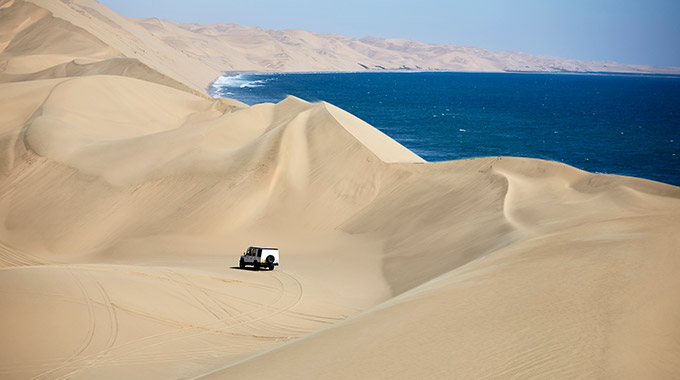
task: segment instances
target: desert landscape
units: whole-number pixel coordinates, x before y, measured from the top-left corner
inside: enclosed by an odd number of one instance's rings
[[[138,18],[132,20],[174,48],[218,71],[235,72],[324,72],[329,71],[352,72],[393,70],[398,71],[510,72],[603,73],[667,74],[680,75],[680,67],[662,67],[650,65],[635,65],[601,61],[584,61],[547,56],[542,56],[510,51],[494,52],[478,47],[443,44],[431,44],[400,38],[385,39],[368,36],[360,39],[334,34],[319,34],[301,30],[273,30],[229,24],[206,25],[181,23],[155,18]]]
[[[69,378],[327,378],[680,378],[680,338],[680,187],[624,176],[589,173],[557,162],[501,156],[430,164],[365,122],[326,102],[310,103],[292,96],[277,104],[246,105],[235,100],[209,97],[206,90],[224,69],[241,69],[249,61],[223,68],[224,54],[209,62],[212,50],[182,51],[188,27],[157,21],[124,18],[93,0],[0,0],[0,201],[0,378]],[[281,265],[271,272],[238,269],[238,257],[250,245],[279,247]]]

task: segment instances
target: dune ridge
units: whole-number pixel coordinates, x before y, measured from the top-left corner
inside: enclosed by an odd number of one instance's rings
[[[429,164],[371,126],[333,105],[290,97],[277,104],[246,105],[232,99],[212,99],[199,92],[207,81],[193,71],[203,65],[188,58],[169,59],[173,48],[93,1],[54,2],[0,1],[0,79],[0,337],[0,377],[7,378],[463,378],[547,377],[554,378],[676,378],[680,376],[680,307],[674,293],[679,284],[680,187],[629,177],[588,173],[560,163],[517,157],[493,157]],[[258,271],[236,269],[239,254],[251,244],[281,248],[281,265],[275,271]],[[55,36],[55,43],[41,43],[43,36]]]

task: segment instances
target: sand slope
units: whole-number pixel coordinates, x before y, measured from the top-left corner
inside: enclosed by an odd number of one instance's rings
[[[505,247],[488,251],[476,250],[478,258],[463,264],[453,263],[473,240],[508,240],[501,234],[492,234],[492,223],[477,224],[476,216],[454,213],[465,220],[446,225],[453,231],[476,223],[474,232],[449,245],[422,244],[423,252],[385,252],[383,267],[393,288],[412,284],[415,276],[419,282],[432,279],[345,322],[212,374],[208,378],[510,378],[677,378],[680,360],[677,342],[680,308],[673,295],[678,286],[677,226],[679,221],[677,187],[671,199],[665,191],[649,193],[648,183],[593,176],[554,164],[522,159],[506,159],[484,162],[509,182],[503,201],[504,223],[512,224],[514,233],[524,236]],[[431,268],[418,266],[416,254]],[[419,241],[421,231],[414,231],[412,238]],[[433,236],[442,230],[425,228]],[[436,212],[423,205],[424,214]],[[456,198],[449,203],[455,211]],[[640,213],[642,206],[652,214]],[[442,249],[433,255],[429,249]],[[430,275],[445,270],[441,276]]]
[[[404,39],[387,39],[368,37],[358,39],[335,34],[318,34],[302,30],[273,30],[229,24],[204,25],[200,24],[185,24],[154,18],[131,19],[172,46],[218,71],[255,71],[266,72],[329,71],[400,70],[433,70],[487,72],[521,71],[528,72],[611,72],[680,74],[680,68],[634,65],[597,61],[582,61],[546,56],[539,56],[516,52],[493,52],[481,48],[446,44],[430,44]]]
[[[330,276],[320,269],[330,264],[350,270],[352,264],[377,249],[377,243],[335,232],[331,227],[372,199],[374,182],[363,173],[375,173],[384,163],[330,116],[325,104],[312,105],[292,98],[283,104],[246,108],[226,100],[206,100],[155,84],[113,75],[2,84],[2,94],[26,94],[23,116],[32,120],[2,122],[8,129],[4,142],[2,193],[3,228],[0,232],[3,287],[3,335],[18,343],[3,345],[3,377],[116,376],[139,373],[163,377],[202,373],[206,364],[212,368],[335,322],[388,296],[389,292],[381,277],[378,257],[358,272],[355,284],[372,289],[356,297],[336,285],[347,280],[340,272],[331,283],[324,283]],[[269,274],[229,269],[237,263],[239,253],[252,242],[281,246],[288,267]],[[349,170],[325,172],[322,168],[335,165],[316,157],[329,152],[359,171],[356,176],[345,176]],[[420,160],[417,156],[398,146],[404,160]],[[351,185],[339,185],[347,180],[367,187],[363,192]],[[195,359],[182,360],[190,346]],[[397,144],[383,136],[383,144]],[[303,267],[301,275],[289,270]],[[246,127],[251,135],[238,133]],[[342,197],[332,205],[327,200]]]
[[[0,17],[3,21],[0,31],[0,82],[102,74],[126,75],[162,84],[203,95],[204,91],[219,73],[180,52],[159,40],[144,29],[111,11],[95,1],[81,0],[65,3],[58,1],[37,1],[7,0],[0,5]]]
[[[181,378],[205,376],[223,378],[505,378],[509,377],[672,378],[680,377],[680,306],[674,294],[679,285],[680,188],[646,180],[589,173],[558,163],[522,158],[498,157],[430,164],[361,120],[332,105],[289,98],[277,104],[246,106],[238,101],[196,95],[187,76],[176,80],[163,73],[183,70],[183,63],[166,62],[168,72],[148,65],[163,55],[132,56],[123,51],[134,45],[144,48],[144,39],[129,39],[123,49],[103,37],[126,41],[108,21],[88,16],[97,4],[52,2],[44,8],[20,1],[4,1],[0,8],[3,41],[0,93],[0,378]],[[282,265],[272,272],[235,269],[240,253],[250,245],[279,246]],[[62,36],[45,45],[39,39]]]

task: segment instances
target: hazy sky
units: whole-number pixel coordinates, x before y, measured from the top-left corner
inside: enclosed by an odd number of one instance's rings
[[[374,36],[388,38],[406,38],[426,42],[477,46],[494,51],[506,50],[586,60],[609,60],[623,63],[680,66],[680,0],[472,0],[464,1],[342,0],[336,1],[314,0],[119,0],[98,0],[122,15],[130,17],[157,17],[181,22],[212,23],[229,23],[275,29],[302,29],[319,33],[336,33],[354,37]]]

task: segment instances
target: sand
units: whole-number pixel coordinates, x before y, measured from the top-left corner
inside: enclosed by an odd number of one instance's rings
[[[5,378],[459,378],[680,378],[680,305],[675,294],[680,285],[680,188],[647,180],[586,172],[558,163],[527,158],[495,157],[439,163],[426,162],[368,124],[329,103],[310,103],[292,96],[279,103],[248,106],[230,99],[211,99],[201,92],[208,84],[189,57],[166,60],[180,51],[95,2],[69,2],[0,1],[0,169],[0,377]],[[250,245],[279,246],[282,264],[273,271],[239,270],[238,256]]]
[[[507,51],[494,52],[482,48],[449,44],[432,44],[398,38],[389,39],[372,37],[354,38],[336,34],[319,34],[297,29],[273,30],[230,24],[185,24],[157,18],[130,19],[170,45],[217,71],[240,72],[295,72],[411,70],[420,71],[495,72],[576,72],[658,74],[680,75],[680,67],[663,67],[648,65],[634,65],[603,61],[585,61]]]

